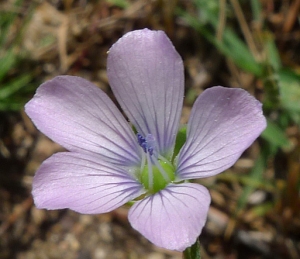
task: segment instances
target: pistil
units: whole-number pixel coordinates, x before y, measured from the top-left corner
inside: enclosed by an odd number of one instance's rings
[[[157,150],[155,138],[149,133],[145,139],[139,132],[137,135],[139,145],[140,145],[145,153],[143,156],[141,166],[139,179],[146,189],[153,193],[157,192],[165,187],[169,183],[175,179],[174,167],[173,167],[172,163],[165,158],[160,155]]]

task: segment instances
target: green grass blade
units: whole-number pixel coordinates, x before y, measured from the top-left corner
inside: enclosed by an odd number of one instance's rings
[[[2,87],[0,89],[0,100],[8,99],[9,98],[14,94],[18,93],[21,89],[27,86],[32,79],[32,76],[29,74],[24,74],[13,80],[7,83]]]
[[[0,83],[6,75],[15,65],[17,61],[17,58],[12,49],[9,49],[2,58],[0,56]]]
[[[179,14],[184,18],[189,25],[205,37],[209,41],[214,44],[216,48],[228,58],[232,60],[238,67],[259,77],[260,77],[264,74],[264,70],[262,65],[256,61],[245,43],[229,28],[225,28],[223,32],[223,37],[222,41],[217,40],[215,36],[215,32],[217,28],[218,24],[218,17],[216,13],[208,9],[202,8],[200,14],[207,18],[202,22],[200,18],[193,16],[182,10],[179,10]],[[201,2],[200,1],[196,2],[199,9],[201,6]],[[210,28],[213,27],[213,30]]]

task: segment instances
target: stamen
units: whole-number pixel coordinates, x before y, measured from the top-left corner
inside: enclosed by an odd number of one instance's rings
[[[156,141],[153,135],[149,134],[146,137],[146,141],[148,149],[148,151],[151,157],[153,155],[154,149],[156,146]]]
[[[154,139],[153,135],[149,134],[148,134],[145,139],[140,133],[137,133],[137,137],[139,145],[142,147],[145,153],[149,153],[151,157],[152,156],[156,145],[155,137]]]
[[[140,170],[142,171],[145,166],[146,162],[146,158],[145,154],[142,154],[142,158]]]
[[[138,142],[139,144],[143,149],[146,154],[147,152],[147,146],[146,139],[139,133],[137,133]]]
[[[165,158],[159,154],[158,149],[157,151],[156,141],[153,135],[149,133],[145,138],[139,133],[137,133],[137,139],[139,144],[142,148],[144,152],[141,163],[140,175],[139,177],[141,182],[145,187],[147,189],[151,192],[156,192],[162,189],[169,183],[174,180],[174,169],[172,163]]]
[[[148,179],[149,189],[152,189],[153,187],[154,176],[153,175],[153,170],[151,158],[149,155],[149,153],[147,153],[146,156],[147,156],[148,172]]]

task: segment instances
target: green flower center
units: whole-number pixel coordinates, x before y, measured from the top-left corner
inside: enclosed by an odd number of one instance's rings
[[[175,170],[172,164],[169,163],[164,161],[158,160],[153,164],[146,164],[143,168],[140,173],[140,181],[144,186],[144,187],[152,193],[155,193],[165,188],[167,184],[175,180]]]

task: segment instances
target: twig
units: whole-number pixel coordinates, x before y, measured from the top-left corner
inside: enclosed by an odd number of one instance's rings
[[[283,32],[289,32],[292,28],[299,14],[300,4],[300,0],[295,0],[289,9],[289,11],[287,15],[286,16],[285,22],[283,26]]]
[[[32,198],[31,196],[26,199],[20,204],[16,206],[14,212],[8,217],[6,221],[3,222],[0,226],[0,236],[12,225],[19,219],[21,215],[22,215],[31,208],[31,207],[33,203]]]
[[[238,20],[242,31],[248,46],[250,50],[254,56],[256,60],[261,58],[258,50],[257,49],[255,42],[252,36],[252,34],[249,28],[238,0],[230,0],[233,7]]]
[[[216,37],[218,41],[222,41],[223,34],[226,22],[226,0],[219,0],[219,19],[218,19],[219,21],[217,29]]]

